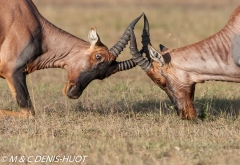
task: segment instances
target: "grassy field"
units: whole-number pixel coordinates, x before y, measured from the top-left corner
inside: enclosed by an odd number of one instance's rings
[[[131,165],[135,164],[141,165],[221,165],[240,164],[240,120],[239,116],[240,104],[240,85],[235,83],[217,82],[208,82],[196,85],[195,106],[203,120],[189,121],[181,120],[173,110],[171,102],[163,91],[152,83],[145,73],[138,67],[126,72],[118,73],[102,81],[93,81],[78,100],[70,100],[62,95],[61,91],[67,78],[66,71],[59,69],[51,69],[38,71],[28,76],[28,86],[36,111],[36,118],[25,120],[8,118],[0,120],[0,161],[8,160],[13,156],[35,159],[46,156],[60,156],[61,158],[69,156],[80,156],[87,155],[85,162],[80,164],[92,165]],[[144,11],[149,19],[152,45],[157,47],[160,42],[170,48],[175,48],[199,41],[215,33],[225,25],[232,12],[239,4],[238,0],[212,1],[168,0],[168,2],[153,0],[139,2],[135,0],[130,1],[124,0],[119,1],[101,0],[92,1],[82,0],[33,0],[45,18],[63,29],[85,40],[91,27],[96,27],[103,43],[110,47],[117,41],[129,23]],[[18,109],[5,80],[0,79],[0,108]],[[135,32],[140,48],[143,20],[135,27]],[[75,161],[71,163],[65,160],[53,163],[43,161],[36,164],[79,164]],[[119,58],[121,60],[130,58],[128,46]],[[35,164],[26,160],[26,164]],[[7,162],[1,164],[12,164]]]

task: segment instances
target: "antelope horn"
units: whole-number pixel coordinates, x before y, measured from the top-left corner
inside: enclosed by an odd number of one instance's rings
[[[139,16],[139,17],[132,21],[125,31],[122,36],[112,48],[111,47],[109,51],[117,58],[118,56],[128,43],[129,39],[130,41],[131,34],[131,30],[133,30],[136,24],[140,19],[144,13],[143,14]]]
[[[126,61],[120,62],[118,62],[118,71],[128,70],[136,66],[136,64],[133,59],[133,58],[131,59]],[[131,45],[132,39],[130,41],[130,53],[132,54],[136,54],[137,52],[137,50],[133,48],[131,48],[132,43]],[[134,29],[129,30],[131,31],[131,38],[132,38],[132,32],[134,35],[133,30]]]
[[[131,53],[133,57],[132,60],[133,60],[135,64],[139,65],[145,72],[150,71],[148,70],[152,68],[152,64],[150,63],[148,59],[145,58],[140,54],[143,53],[144,50],[141,50],[139,53],[137,46],[135,35],[132,29],[131,33],[130,48],[130,53]]]
[[[143,44],[142,51],[146,54],[146,58],[147,57],[149,61],[151,60],[148,48],[149,43],[151,46],[150,38],[149,27],[149,23],[147,18],[145,14],[144,15],[144,26],[142,36],[142,46]]]
[[[123,62],[118,62],[118,71],[122,71],[131,69],[136,66],[136,63],[132,60],[134,59],[129,59],[131,60],[121,61]]]

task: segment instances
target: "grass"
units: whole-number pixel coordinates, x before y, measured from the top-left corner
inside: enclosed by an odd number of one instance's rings
[[[67,77],[66,73],[60,69],[51,69],[38,71],[28,76],[28,86],[36,111],[36,118],[25,120],[8,118],[0,121],[0,159],[4,156],[27,156],[48,155],[73,156],[84,155],[88,156],[84,164],[90,165],[101,164],[125,164],[162,165],[177,164],[181,165],[240,164],[240,130],[239,107],[240,103],[239,84],[220,82],[207,82],[196,86],[195,106],[202,120],[190,121],[181,120],[175,113],[169,100],[164,92],[151,82],[145,73],[138,67],[126,72],[118,73],[102,81],[93,81],[78,100],[68,100],[61,92]],[[238,5],[239,1],[220,2],[215,0],[210,2],[184,0],[180,1],[173,0],[166,2],[161,2],[152,0],[147,2],[128,1],[124,0],[120,3],[116,1],[80,1],[74,0],[64,1],[34,0],[40,11],[45,17],[56,25],[87,41],[88,30],[92,27],[96,26],[102,41],[110,47],[116,42],[130,22],[144,11],[149,19],[152,44],[156,47],[160,43],[172,48],[186,45],[203,39],[220,30],[226,23],[231,13]],[[11,95],[5,80],[1,79],[0,84],[0,104],[2,108],[18,109]],[[135,31],[140,48],[142,21],[136,26]],[[119,58],[121,60],[130,58],[127,48]],[[42,162],[37,164],[52,164]],[[59,162],[54,164],[69,164]],[[79,164],[75,162],[70,164]]]

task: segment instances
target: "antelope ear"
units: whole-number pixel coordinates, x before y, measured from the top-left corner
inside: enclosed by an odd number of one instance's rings
[[[150,45],[148,45],[149,52],[151,59],[159,63],[161,65],[159,66],[164,66],[166,64],[164,59],[162,55],[155,49]]]
[[[159,46],[161,52],[164,52],[168,50],[168,48],[161,44]]]
[[[101,43],[100,38],[97,33],[97,29],[95,28],[91,28],[88,35],[88,38],[91,45],[90,48],[94,48],[95,46],[99,46]]]

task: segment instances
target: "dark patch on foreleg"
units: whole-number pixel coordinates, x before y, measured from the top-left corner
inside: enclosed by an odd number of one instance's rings
[[[27,65],[28,64],[33,61],[40,55],[42,54],[41,41],[42,41],[41,34],[41,30],[37,29],[32,35],[29,39],[28,43],[26,43],[26,45],[18,57],[18,58],[15,65],[14,70],[20,70],[18,69],[23,68],[25,69]]]
[[[34,110],[30,97],[27,87],[26,79],[27,73],[25,72],[27,65],[36,59],[42,53],[41,44],[41,28],[36,28],[36,30],[29,36],[29,40],[26,44],[25,46],[20,53],[16,61],[14,68],[13,68],[11,76],[8,76],[7,79],[8,83],[13,95],[17,102],[20,108],[20,112],[15,112],[4,110],[0,111],[0,117],[3,116],[14,116],[27,117],[35,115]]]
[[[20,72],[15,72],[14,71],[13,76],[9,77],[6,78],[10,89],[14,98],[17,102],[20,108],[20,110],[21,111],[17,112],[6,110],[0,110],[0,118],[5,116],[22,117],[29,117],[34,115],[34,109],[31,102],[29,94],[27,89],[26,82],[26,75],[22,72],[18,71]]]
[[[22,52],[20,54],[16,62],[13,73],[12,77],[13,79],[13,85],[15,89],[16,93],[16,99],[21,111],[23,112],[23,111],[27,114],[34,115],[34,110],[30,97],[27,87],[26,78],[27,74],[25,71],[27,64],[33,61],[40,55],[42,51],[41,46],[41,35],[40,30],[36,30],[32,36],[30,37],[29,41],[26,45]]]
[[[16,70],[13,74],[13,82],[16,92],[16,98],[17,102],[21,109],[22,108],[29,109],[27,108],[32,107],[32,105],[31,101],[27,87],[26,80],[26,75],[23,71],[23,69],[19,69],[21,70]]]

